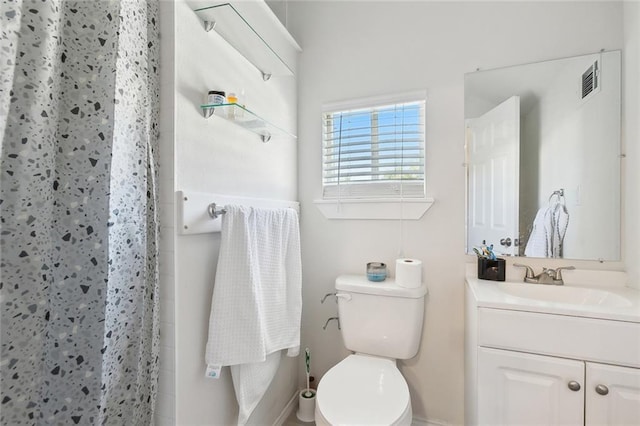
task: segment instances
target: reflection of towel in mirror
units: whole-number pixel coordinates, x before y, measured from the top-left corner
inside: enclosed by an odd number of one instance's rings
[[[525,256],[532,257],[549,257],[551,245],[551,237],[553,226],[552,219],[552,215],[549,207],[544,207],[539,209],[534,220],[533,225],[525,250]]]
[[[565,205],[561,203],[555,202],[546,207],[539,209],[534,220],[532,229],[525,250],[525,256],[532,257],[549,257],[558,258],[563,256],[563,243],[568,225],[569,215]]]
[[[227,213],[223,217],[220,250],[213,294],[206,355],[206,363],[211,366],[230,366],[239,407],[238,424],[245,424],[275,376],[280,362],[281,350],[288,349],[288,356],[297,356],[299,351],[301,308],[301,268],[298,218],[294,209],[259,209],[237,206],[226,206]]]
[[[551,257],[558,258],[563,258],[563,244],[565,235],[568,227],[569,215],[566,207],[563,203],[558,203],[554,206],[553,215],[553,224],[554,224],[552,236]]]

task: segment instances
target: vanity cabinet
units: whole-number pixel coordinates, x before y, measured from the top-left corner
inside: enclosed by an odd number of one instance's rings
[[[553,307],[548,303],[515,304],[512,297],[503,301],[491,300],[481,293],[490,284],[474,282],[471,286],[468,278],[465,295],[465,419],[467,425],[537,425],[640,426],[640,322],[633,317],[629,320],[610,319],[595,311],[588,316],[570,315],[568,311]]]
[[[495,425],[565,425],[569,426],[590,425],[640,425],[640,369],[622,367],[512,351],[480,347],[478,351],[478,424]]]

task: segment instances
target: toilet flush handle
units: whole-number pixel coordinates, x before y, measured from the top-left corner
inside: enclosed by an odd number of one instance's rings
[[[347,300],[345,301],[350,301],[352,297],[350,294],[346,293],[337,293],[335,294],[336,300],[340,298]]]

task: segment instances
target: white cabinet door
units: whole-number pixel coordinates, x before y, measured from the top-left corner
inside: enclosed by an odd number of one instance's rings
[[[500,425],[554,425],[573,426],[584,425],[584,362],[480,347],[478,351],[478,424],[495,426]],[[569,388],[570,382],[573,388],[580,387],[576,391]]]
[[[585,392],[586,404],[586,426],[602,426],[606,425],[617,426],[635,426],[640,425],[640,369],[590,363],[586,363],[586,375],[587,379]]]

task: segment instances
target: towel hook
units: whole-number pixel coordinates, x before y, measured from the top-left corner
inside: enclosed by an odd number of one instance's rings
[[[222,208],[223,209],[217,209],[217,207],[216,203],[212,203],[208,205],[208,212],[209,216],[213,219],[217,219],[220,215],[225,214],[227,213],[226,209]]]
[[[553,191],[549,198],[549,202],[551,202],[552,198],[555,196],[559,197],[558,198],[558,200],[559,202],[561,198],[564,198],[564,188],[561,188],[561,189]]]

